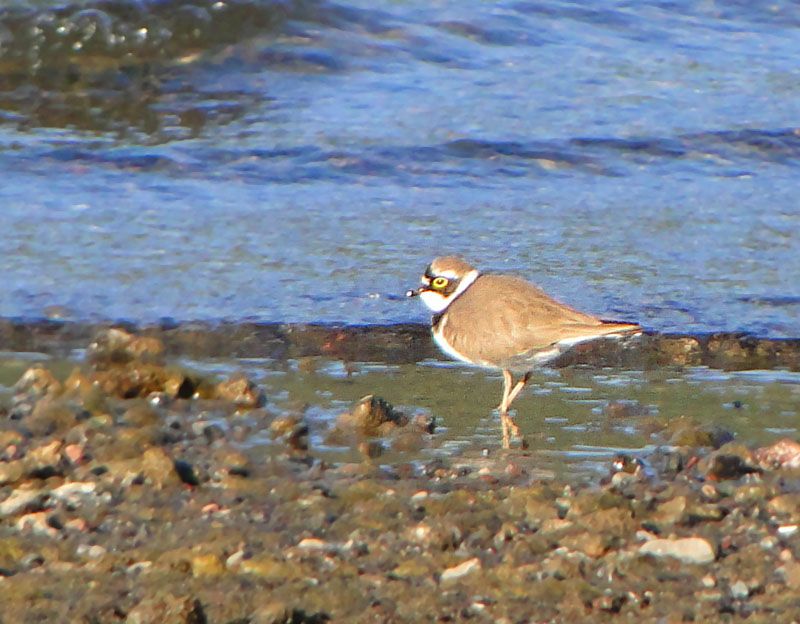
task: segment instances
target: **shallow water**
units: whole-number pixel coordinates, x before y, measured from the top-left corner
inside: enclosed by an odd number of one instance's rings
[[[414,282],[432,255],[463,252],[484,268],[520,272],[571,304],[600,314],[638,320],[652,329],[670,331],[745,331],[768,336],[800,336],[800,248],[796,185],[800,152],[797,47],[800,12],[794,4],[698,3],[442,2],[181,2],[77,1],[65,4],[41,0],[6,4],[0,12],[0,228],[1,316],[152,321],[160,318],[220,320],[391,322],[425,319],[425,311],[396,297]]]
[[[655,446],[667,444],[670,436],[658,432],[662,426],[685,416],[705,425],[717,425],[734,433],[741,442],[752,445],[768,444],[783,436],[796,437],[800,423],[800,374],[762,371],[760,376],[722,373],[708,369],[640,371],[578,369],[543,371],[533,376],[530,386],[515,403],[516,420],[534,453],[541,457],[541,469],[595,474],[608,470],[610,460],[620,452],[647,457]],[[366,393],[378,394],[409,414],[422,410],[435,416],[437,425],[431,448],[420,452],[422,457],[444,453],[452,457],[484,450],[496,453],[500,444],[500,426],[494,407],[500,401],[502,377],[433,361],[429,365],[386,367],[355,365],[355,371],[348,375],[339,364],[322,364],[313,375],[290,371],[263,379],[265,387],[312,405],[307,414],[319,430],[323,430],[335,417]],[[388,458],[407,461],[407,455]]]
[[[537,371],[514,405],[518,423],[543,475],[595,478],[608,472],[612,459],[621,453],[647,460],[660,447],[668,448],[677,423],[684,421],[694,427],[718,427],[734,435],[737,441],[752,447],[770,444],[783,437],[796,438],[800,429],[800,373],[781,370],[720,371],[706,367],[667,367],[650,370],[633,370],[582,366]],[[174,363],[203,376],[220,379],[241,372],[263,387],[268,398],[266,410],[274,416],[302,413],[310,429],[309,442],[313,455],[331,461],[363,461],[362,452],[329,437],[338,415],[350,409],[361,398],[371,393],[387,400],[408,416],[427,414],[434,418],[436,431],[418,448],[393,450],[391,437],[379,441],[383,449],[374,459],[375,463],[388,464],[428,461],[438,457],[475,464],[484,455],[492,456],[501,451],[500,423],[494,408],[501,398],[502,376],[436,359],[414,364],[390,365],[372,362],[345,362],[320,356],[298,359],[180,359]],[[35,353],[0,353],[0,407],[10,404],[14,384],[31,365],[42,364],[63,380],[84,358],[79,350],[68,360]],[[284,451],[283,443],[276,446],[264,415],[214,416],[215,408],[198,405],[196,417],[224,428],[243,427],[247,434],[238,438],[242,448]]]

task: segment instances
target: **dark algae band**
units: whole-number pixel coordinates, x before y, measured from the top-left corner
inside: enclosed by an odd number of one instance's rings
[[[352,325],[263,323],[192,323],[137,326],[130,324],[99,324],[38,320],[0,319],[0,350],[11,352],[33,352],[64,356],[76,349],[83,349],[99,331],[115,326],[163,340],[169,356],[197,358],[219,357],[287,359],[312,356],[323,356],[354,362],[410,363],[443,358],[431,340],[429,326],[421,324]],[[558,367],[569,365],[610,366],[633,369],[646,369],[664,366],[705,366],[725,370],[786,369],[800,371],[800,339],[761,338],[739,333],[694,334],[648,334],[622,342],[609,340],[580,345],[553,363]]]

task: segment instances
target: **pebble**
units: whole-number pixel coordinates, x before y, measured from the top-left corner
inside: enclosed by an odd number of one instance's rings
[[[778,575],[783,578],[786,585],[791,589],[795,590],[800,589],[800,564],[790,560],[785,563],[784,565],[777,569]]]
[[[472,558],[458,565],[448,568],[441,573],[440,581],[443,583],[454,581],[474,572],[482,568],[479,558]]]
[[[715,552],[711,545],[706,539],[698,537],[689,537],[676,539],[665,539],[657,538],[644,543],[639,549],[640,555],[649,555],[657,557],[673,557],[685,563],[696,564],[706,564],[715,560]]]
[[[798,525],[794,524],[792,525],[782,525],[777,528],[777,533],[782,537],[790,537],[795,534],[798,530]]]
[[[83,463],[84,457],[83,447],[78,444],[70,444],[64,447],[63,453],[66,459],[73,465],[78,465]]]
[[[70,503],[76,503],[87,496],[95,494],[97,484],[93,482],[69,482],[57,487],[50,491],[50,496],[56,499]]]
[[[238,567],[244,559],[246,553],[242,550],[238,550],[229,556],[225,561],[225,567],[230,570]]]
[[[219,557],[213,554],[206,554],[204,555],[198,555],[192,558],[191,565],[193,577],[197,578],[206,577],[216,577],[222,575],[225,571],[225,567]]]
[[[787,493],[772,498],[767,504],[767,510],[772,513],[778,515],[788,516],[792,519],[800,518],[800,493]]]
[[[716,586],[716,579],[711,575],[706,575],[701,578],[701,583],[705,588],[710,589]]]
[[[20,516],[15,525],[18,530],[23,531],[29,531],[35,534],[50,537],[56,537],[60,532],[50,524],[47,512],[41,511]]]
[[[153,486],[159,489],[165,487],[179,484],[181,480],[176,471],[174,462],[163,449],[155,447],[146,450],[143,455],[141,465],[143,474]]]
[[[324,541],[320,539],[316,538],[306,538],[297,543],[297,548],[305,550],[321,550],[332,549],[331,545]]]
[[[36,501],[41,501],[43,497],[41,490],[16,490],[0,504],[0,517],[15,515],[25,510],[32,511],[38,506]]]
[[[748,587],[746,583],[740,580],[731,585],[730,591],[731,589],[731,596],[735,599],[740,600],[744,600],[749,597],[750,592]]]
[[[758,449],[754,454],[761,465],[766,468],[774,468],[795,469],[800,467],[800,442],[787,438],[780,440],[768,447]]]
[[[93,545],[88,548],[86,554],[89,558],[96,559],[100,558],[106,554],[107,549],[102,546],[98,545]]]
[[[0,463],[0,486],[10,483],[13,483],[19,481],[25,473],[25,467],[22,460],[15,460],[17,461],[4,462]]]

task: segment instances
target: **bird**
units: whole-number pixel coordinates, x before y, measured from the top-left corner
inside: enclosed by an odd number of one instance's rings
[[[452,358],[475,366],[502,371],[504,383],[502,398],[497,408],[501,419],[503,448],[510,448],[512,436],[521,440],[522,446],[526,444],[515,421],[509,414],[510,407],[530,379],[532,370],[553,360],[577,344],[607,337],[621,337],[639,334],[644,330],[638,323],[607,321],[579,311],[552,298],[537,286],[519,277],[504,274],[484,273],[459,256],[442,256],[434,259],[425,270],[419,287],[406,292],[407,297],[419,297],[432,312],[431,324],[433,339],[441,350]]]

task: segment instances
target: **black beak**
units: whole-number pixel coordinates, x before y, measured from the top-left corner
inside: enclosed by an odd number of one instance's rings
[[[419,296],[423,290],[423,288],[421,287],[417,289],[411,289],[407,291],[406,291],[405,295],[410,298],[411,297]]]

